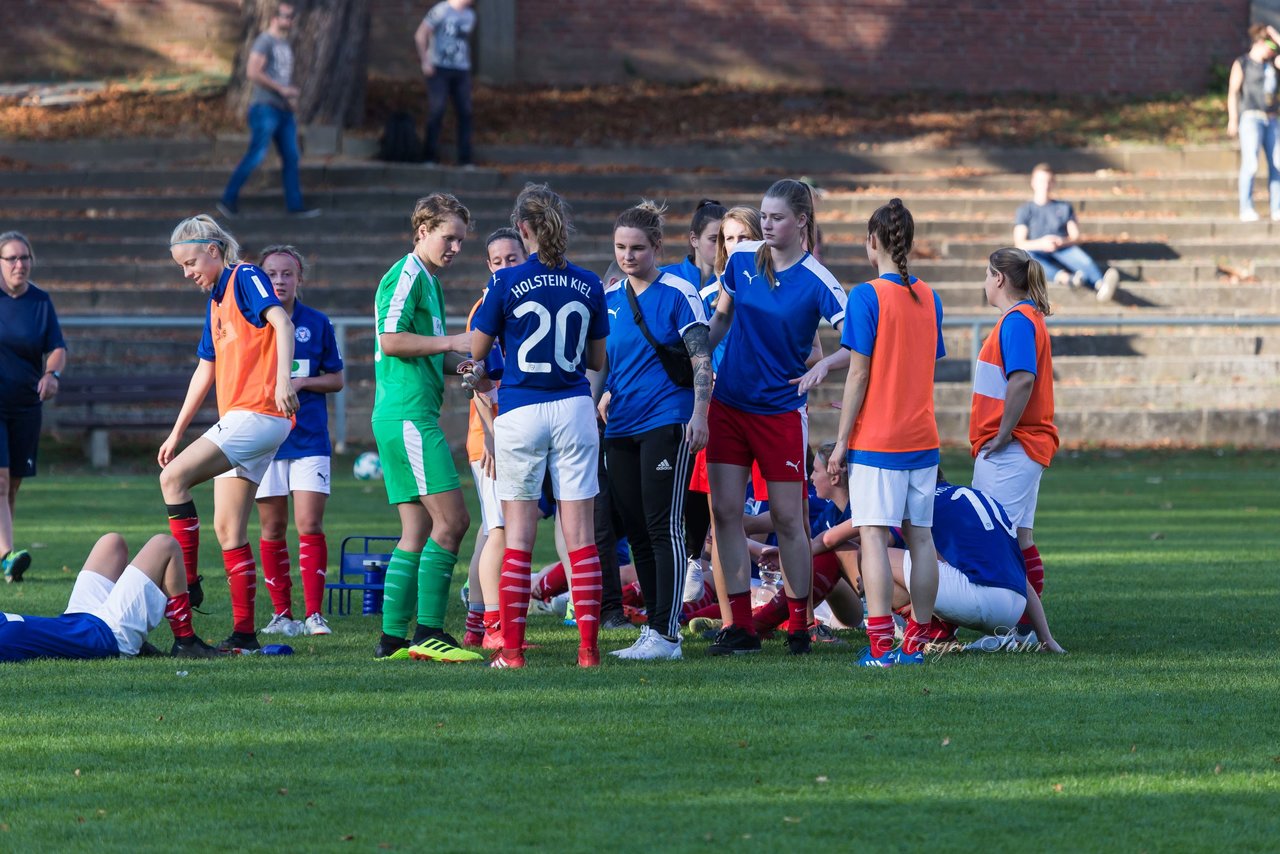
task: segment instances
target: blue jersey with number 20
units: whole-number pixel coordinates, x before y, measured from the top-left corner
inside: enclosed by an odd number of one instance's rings
[[[472,328],[501,341],[506,365],[497,400],[501,411],[507,413],[521,406],[591,395],[585,372],[587,341],[605,339],[610,329],[602,282],[596,274],[572,264],[554,270],[543,264],[535,253],[522,265],[497,271],[472,322]]]

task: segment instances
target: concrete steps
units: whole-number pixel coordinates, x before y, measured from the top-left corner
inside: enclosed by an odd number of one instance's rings
[[[949,317],[995,318],[980,290],[986,256],[1011,238],[1013,210],[1027,197],[1026,167],[1050,157],[1041,151],[1024,167],[1013,153],[981,159],[973,153],[822,153],[802,167],[794,157],[702,152],[667,160],[640,152],[560,151],[541,159],[514,147],[498,158],[503,168],[469,170],[337,160],[307,164],[303,179],[310,202],[326,209],[319,220],[294,220],[282,212],[277,173],[257,174],[231,227],[250,253],[270,242],[294,242],[312,261],[305,298],[333,316],[369,317],[373,288],[391,263],[409,249],[409,213],[416,198],[437,188],[455,192],[474,212],[476,232],[444,279],[448,313],[465,315],[489,276],[476,245],[492,229],[506,224],[512,199],[526,180],[547,180],[573,204],[578,232],[570,244],[574,261],[602,272],[612,259],[611,230],[615,214],[643,196],[668,203],[667,260],[683,255],[687,219],[698,199],[708,195],[727,204],[755,204],[774,177],[803,170],[825,190],[818,212],[825,233],[824,261],[846,286],[872,277],[863,246],[866,217],[892,194],[902,195],[917,217],[917,251],[911,270],[938,289]],[[1075,203],[1092,255],[1122,271],[1121,294],[1113,304],[1098,305],[1091,292],[1051,288],[1057,317],[1096,319],[1102,326],[1053,328],[1058,424],[1067,443],[1239,443],[1280,445],[1280,327],[1130,327],[1104,324],[1131,318],[1280,316],[1280,224],[1236,222],[1233,166],[1216,150],[1140,158],[1133,153],[1063,157],[1088,172],[1061,175],[1059,195]],[[117,163],[17,169],[0,174],[0,214],[33,238],[38,259],[33,278],[52,292],[61,315],[161,315],[196,319],[204,309],[202,296],[167,257],[167,237],[179,218],[212,208],[229,170],[197,145],[183,164],[181,147],[107,146]],[[146,330],[67,327],[73,364],[143,371],[192,366],[198,326]],[[971,390],[969,329],[947,327],[948,357],[938,365],[936,395],[940,429],[947,442],[964,443]],[[342,345],[348,365],[347,413],[354,445],[367,441],[372,392],[372,323],[352,330]],[[811,423],[814,440],[834,432],[842,377],[833,376],[812,395]],[[466,398],[449,392],[445,428],[460,437]],[[1112,172],[1117,163],[1165,171]],[[839,345],[830,330],[822,335],[828,353]],[[21,159],[0,142],[0,155]]]

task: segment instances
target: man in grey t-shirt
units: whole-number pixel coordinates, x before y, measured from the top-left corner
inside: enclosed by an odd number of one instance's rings
[[[1054,185],[1054,171],[1048,163],[1040,163],[1033,168],[1031,179],[1033,198],[1019,207],[1015,215],[1014,242],[1016,248],[1026,251],[1043,268],[1046,280],[1062,285],[1084,286],[1094,290],[1098,302],[1110,302],[1115,296],[1120,276],[1119,271],[1109,267],[1105,272],[1080,245],[1080,230],[1073,207],[1069,202],[1051,198]]]
[[[447,101],[452,99],[458,122],[457,145],[459,166],[472,164],[471,136],[472,123],[470,46],[468,40],[475,26],[476,17],[472,0],[442,0],[431,8],[415,32],[414,39],[420,58],[422,71],[428,86],[429,112],[426,137],[425,158],[428,162],[436,162],[439,156],[438,147]]]
[[[252,135],[248,149],[230,179],[217,206],[223,216],[232,217],[238,214],[238,199],[241,188],[265,157],[269,145],[274,141],[281,158],[283,184],[287,209],[299,217],[313,217],[321,212],[317,209],[309,209],[305,206],[300,188],[297,130],[294,112],[300,92],[292,82],[294,55],[287,38],[296,16],[293,4],[280,2],[267,29],[256,38],[251,48],[245,75],[252,84],[247,121]]]

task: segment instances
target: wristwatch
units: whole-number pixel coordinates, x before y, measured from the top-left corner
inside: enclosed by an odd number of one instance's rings
[[[56,379],[61,380],[61,375],[59,371],[55,370],[46,371],[46,375],[52,375]]]

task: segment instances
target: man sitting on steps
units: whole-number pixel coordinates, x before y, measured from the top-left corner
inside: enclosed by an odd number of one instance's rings
[[[1016,248],[1027,251],[1043,267],[1046,279],[1058,284],[1076,287],[1083,285],[1095,290],[1098,302],[1111,302],[1116,292],[1120,275],[1116,268],[1108,268],[1104,273],[1097,264],[1079,245],[1080,231],[1072,205],[1068,202],[1050,198],[1054,185],[1054,171],[1047,162],[1034,166],[1031,176],[1033,199],[1020,205],[1015,216],[1014,241]]]

